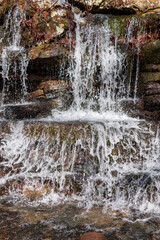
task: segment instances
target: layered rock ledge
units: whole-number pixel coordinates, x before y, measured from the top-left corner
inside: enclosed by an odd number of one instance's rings
[[[119,1],[115,0],[70,0],[68,1],[72,4],[74,4],[82,9],[95,13],[111,13],[128,14],[132,14],[140,12],[146,12],[150,10],[158,9],[160,8],[160,4],[159,0],[117,0]]]

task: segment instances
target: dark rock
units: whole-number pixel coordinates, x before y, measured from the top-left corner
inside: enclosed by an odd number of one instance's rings
[[[146,26],[146,31],[151,35],[151,39],[154,36],[158,38],[159,38],[159,33],[160,35],[159,31],[160,19],[160,10],[158,9],[154,9],[156,10],[149,11],[143,14],[142,13],[142,17],[144,21]]]
[[[67,64],[67,57],[66,59],[64,55],[58,54],[60,55],[54,56],[56,57],[45,58],[41,58],[31,59],[29,62],[28,69],[28,73],[31,74],[37,75],[38,72],[38,75],[46,76],[47,75],[54,76],[54,78],[58,79],[60,74],[62,64]]]
[[[159,88],[155,89],[151,89],[146,91],[145,94],[146,96],[155,95],[160,95],[160,88],[158,89]]]
[[[150,110],[151,111],[160,110],[160,95],[153,95],[149,96],[145,96],[144,99],[144,109]]]
[[[47,101],[45,102],[38,102],[30,104],[18,105],[9,105],[4,107],[3,116],[4,117],[7,119],[28,119],[40,117],[44,117],[50,115],[53,105],[52,101]]]

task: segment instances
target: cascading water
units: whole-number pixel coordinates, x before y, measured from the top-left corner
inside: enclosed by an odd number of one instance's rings
[[[54,110],[51,116],[38,122],[18,122],[10,123],[8,129],[4,130],[0,147],[2,161],[0,163],[3,174],[0,180],[0,186],[4,186],[7,200],[17,203],[36,206],[43,205],[54,206],[59,203],[74,202],[80,207],[92,208],[94,206],[102,206],[105,212],[108,208],[119,209],[133,208],[145,212],[159,212],[160,199],[159,195],[160,191],[159,185],[160,177],[159,173],[160,151],[160,133],[158,124],[150,123],[145,121],[132,118],[123,113],[120,103],[124,100],[136,100],[138,78],[139,58],[136,66],[135,83],[134,90],[130,91],[133,85],[132,72],[133,67],[129,65],[127,56],[118,45],[118,37],[114,37],[109,24],[109,18],[103,18],[99,16],[89,19],[89,23],[85,23],[85,19],[75,13],[76,29],[76,36],[74,56],[67,71],[68,76],[72,86],[74,98],[72,106],[68,111],[58,111]],[[126,29],[125,49],[128,50],[130,43],[134,40],[131,29],[133,25],[138,23],[133,20]],[[6,68],[4,72],[4,79],[8,79],[9,63]],[[20,68],[21,73],[26,71],[26,68]],[[135,51],[139,53],[139,45]],[[19,43],[14,45],[19,48]],[[22,78],[24,83],[26,79]]]
[[[134,41],[144,30],[139,22],[133,18],[126,28],[121,38],[123,38],[123,45],[125,45],[125,51],[132,52],[132,58],[128,58],[128,53],[123,51],[118,43],[119,34],[122,34],[115,30],[111,29],[110,18],[98,15],[94,18],[90,17],[87,22],[80,14],[75,14],[76,28],[76,39],[74,52],[74,56],[71,56],[70,65],[66,74],[68,76],[72,86],[74,99],[71,109],[67,112],[60,112],[56,110],[53,110],[53,116],[52,120],[59,121],[77,120],[85,120],[83,119],[96,121],[96,119],[100,120],[109,119],[113,117],[123,119],[129,118],[122,113],[121,102],[125,101],[134,100],[135,103],[137,99],[137,90],[139,70],[139,58],[140,46],[138,41],[136,47],[133,43]],[[118,29],[118,24],[116,20],[111,28]],[[140,30],[136,33],[133,32],[135,25]],[[133,77],[133,67],[135,69],[135,73]],[[135,55],[138,61],[135,62]]]
[[[2,104],[6,104],[11,103],[13,104],[18,103],[22,103],[24,102],[27,91],[26,85],[27,73],[28,60],[26,55],[25,50],[20,44],[21,38],[20,30],[21,20],[21,10],[17,7],[9,11],[8,16],[6,20],[4,35],[2,41],[5,40],[6,42],[6,47],[4,47],[2,54],[2,71],[3,83],[2,100]]]
[[[11,132],[5,135],[0,147],[2,156],[5,160],[0,164],[5,173],[0,183],[10,185],[10,190],[15,199],[24,202],[24,197],[22,193],[25,193],[26,189],[48,189],[48,194],[44,195],[40,202],[46,204],[50,204],[66,200],[79,200],[79,204],[85,206],[90,207],[96,204],[106,207],[112,206],[120,208],[127,207],[127,205],[148,211],[153,210],[157,211],[160,202],[159,195],[159,156],[160,152],[159,131],[156,127],[144,122],[130,120],[128,121],[110,121],[102,123],[82,124],[64,124],[39,123],[37,127],[32,123],[16,123],[11,126]]]
[[[118,101],[124,98],[125,92],[125,75],[120,78],[120,74],[122,71],[123,63],[125,59],[125,54],[123,54],[112,44],[110,39],[112,34],[109,28],[108,22],[107,18],[106,20],[100,19],[102,22],[100,27],[93,23],[91,23],[81,27],[80,25],[83,20],[79,15],[75,15],[77,25],[76,34],[76,42],[74,58],[75,63],[75,68],[72,68],[70,73],[73,90],[75,98],[74,103],[78,110],[84,109],[91,110],[97,107],[99,112],[103,112],[107,110],[111,110],[115,108],[116,99]],[[120,90],[117,92],[118,88]],[[72,67],[74,66],[73,62]]]

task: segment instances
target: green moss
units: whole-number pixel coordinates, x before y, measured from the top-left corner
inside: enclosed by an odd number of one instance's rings
[[[132,33],[134,29],[135,28],[133,27],[138,25],[138,30],[141,35],[145,30],[146,26],[145,22],[141,17],[141,15],[136,14],[138,15],[136,15],[132,15],[116,16],[110,15],[109,18],[108,23],[111,30],[114,35],[114,33],[116,34],[121,38],[125,38],[126,36],[127,25],[128,25],[132,22],[133,22],[133,26]]]

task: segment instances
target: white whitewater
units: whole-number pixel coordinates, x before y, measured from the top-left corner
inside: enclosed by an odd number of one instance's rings
[[[121,209],[130,207],[144,211],[159,211],[160,198],[159,195],[160,190],[159,185],[160,177],[159,173],[160,165],[160,135],[159,130],[155,125],[143,122],[133,121],[107,121],[102,123],[52,124],[54,123],[26,123],[20,122],[10,125],[12,131],[5,135],[1,144],[0,149],[1,154],[4,159],[0,164],[7,173],[0,181],[1,185],[10,185],[11,195],[15,201],[33,205],[42,204],[58,204],[65,201],[78,201],[79,206],[83,206],[89,208],[96,204],[105,208],[110,207]],[[50,189],[47,195],[45,190],[44,195],[41,199],[30,202],[24,197],[26,191],[42,190],[46,187]]]
[[[74,96],[74,103],[75,109],[82,110],[82,109],[89,110],[93,110],[97,111],[102,112],[110,110],[115,109],[115,104],[119,101],[124,98],[126,92],[125,85],[125,77],[127,76],[121,74],[126,55],[118,50],[117,46],[112,43],[111,40],[112,33],[109,27],[108,19],[102,19],[96,20],[102,22],[101,24],[89,23],[84,26],[80,24],[85,20],[79,16],[81,15],[75,15],[76,25],[77,25],[76,32],[76,43],[74,55],[74,59],[69,70],[70,79],[72,84]]]
[[[20,122],[10,123],[8,132],[4,132],[0,147],[0,152],[3,159],[0,163],[0,167],[5,171],[0,180],[0,185],[9,187],[9,198],[15,202],[36,206],[42,204],[51,206],[61,203],[74,201],[79,206],[90,208],[96,205],[103,207],[104,211],[109,207],[114,209],[133,208],[145,212],[159,212],[160,196],[160,133],[158,124],[154,124],[129,117],[123,113],[120,103],[124,100],[136,100],[138,79],[139,57],[137,65],[135,87],[131,97],[130,91],[133,80],[130,68],[129,84],[127,84],[127,54],[122,52],[118,47],[116,39],[112,42],[112,36],[107,17],[105,20],[98,16],[99,25],[94,22],[83,24],[84,19],[79,16],[75,15],[77,25],[74,58],[71,62],[68,71],[68,75],[72,84],[74,99],[73,104],[70,110],[62,112],[54,110],[52,116],[39,122]],[[126,31],[126,43],[134,39],[131,32],[134,19]],[[42,195],[39,199],[31,199],[27,197],[27,192],[33,192],[40,191]]]

